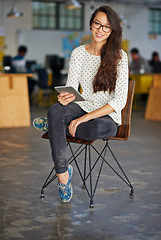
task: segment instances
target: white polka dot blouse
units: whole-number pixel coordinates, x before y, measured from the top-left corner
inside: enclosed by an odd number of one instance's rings
[[[115,91],[110,94],[109,95],[109,91],[103,92],[105,91],[100,91],[96,93],[93,92],[93,88],[92,83],[95,76],[98,70],[101,61],[100,56],[93,55],[87,52],[85,48],[85,45],[81,45],[73,50],[70,61],[69,65],[69,69],[67,81],[67,86],[73,86],[77,91],[80,83],[83,91],[82,95],[85,100],[81,102],[77,102],[83,110],[87,112],[87,113],[97,109],[107,104],[109,104],[115,111],[108,115],[119,125],[121,125],[121,111],[124,107],[126,103],[127,98],[128,86],[128,61],[127,54],[121,49],[121,59],[118,64],[117,71],[117,77]]]

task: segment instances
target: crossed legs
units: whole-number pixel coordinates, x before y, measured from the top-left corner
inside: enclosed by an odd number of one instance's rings
[[[77,104],[73,102],[65,106],[59,103],[51,106],[48,112],[48,132],[51,148],[52,157],[55,165],[55,169],[57,174],[58,180],[60,183],[67,184],[69,177],[67,162],[66,157],[66,134],[69,135],[68,126],[71,121],[82,116],[87,113]],[[117,132],[117,124],[112,120],[110,116],[106,116],[102,117],[80,124],[77,128],[75,137],[84,139],[89,140],[95,140],[101,138],[105,138],[115,136]]]

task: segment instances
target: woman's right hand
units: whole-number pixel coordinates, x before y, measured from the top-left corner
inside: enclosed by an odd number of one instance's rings
[[[58,100],[62,105],[66,105],[75,100],[75,96],[74,95],[67,92],[62,92],[64,93],[60,93],[58,96]]]

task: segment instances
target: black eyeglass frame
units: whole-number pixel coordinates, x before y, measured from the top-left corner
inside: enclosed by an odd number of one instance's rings
[[[111,30],[110,26],[108,31],[103,30],[103,27],[109,27],[107,25],[103,25],[98,22],[93,20],[92,22],[92,26],[96,29],[100,29],[102,26],[102,30],[106,33],[109,33]],[[98,27],[93,26],[94,22],[95,23],[96,23],[100,26]]]

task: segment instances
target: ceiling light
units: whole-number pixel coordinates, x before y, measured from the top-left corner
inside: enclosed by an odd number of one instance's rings
[[[68,0],[66,4],[65,3],[65,8],[70,9],[80,9],[82,7],[80,3],[76,0]]]
[[[12,18],[17,18],[22,16],[24,14],[19,12],[18,12],[16,7],[13,7],[9,13],[8,12],[7,17]]]

